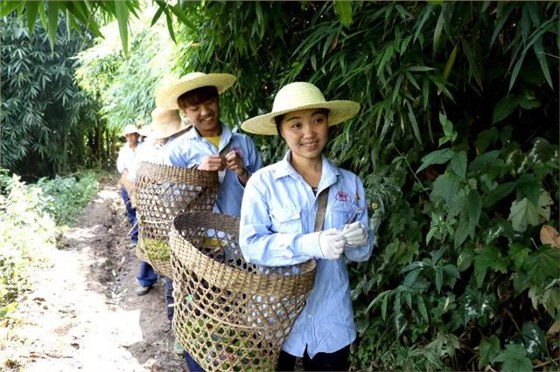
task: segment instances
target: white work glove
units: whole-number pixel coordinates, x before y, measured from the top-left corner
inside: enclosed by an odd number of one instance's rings
[[[327,230],[322,231],[319,235],[319,246],[322,254],[325,259],[331,260],[338,259],[342,253],[346,244],[346,241],[341,232],[334,228]]]
[[[368,235],[366,226],[360,221],[353,222],[355,223],[344,225],[342,230],[342,234],[346,240],[346,242],[349,247],[353,247],[362,246],[366,244],[368,240]]]

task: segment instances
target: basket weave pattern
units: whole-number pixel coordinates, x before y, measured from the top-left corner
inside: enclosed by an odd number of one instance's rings
[[[245,262],[238,244],[239,218],[227,215],[210,213],[189,213],[180,215],[174,220],[174,227],[170,235],[171,257],[174,279],[175,311],[173,321],[173,329],[176,337],[196,361],[207,371],[236,370],[274,370],[282,346],[294,323],[304,306],[306,298],[313,286],[316,264],[314,260],[290,267],[265,268]]]
[[[189,169],[146,162],[141,162],[138,169],[135,183],[139,233],[139,239],[136,252],[138,258],[151,264],[154,269],[160,274],[172,278],[172,272],[168,240],[174,217],[179,214],[191,211],[212,211],[217,198],[217,194],[219,185],[217,172],[201,171],[193,168]]]

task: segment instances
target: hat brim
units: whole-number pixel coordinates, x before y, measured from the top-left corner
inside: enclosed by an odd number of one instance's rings
[[[149,127],[144,127],[140,129],[139,128],[138,134],[141,136],[148,136],[150,134],[151,130]]]
[[[236,77],[230,74],[216,73],[212,73],[195,77],[185,81],[179,81],[159,89],[156,94],[156,106],[161,108],[170,110],[179,108],[177,100],[181,95],[189,91],[206,86],[215,86],[220,94],[224,92],[234,84],[236,80]]]
[[[181,126],[181,127],[177,129],[167,130],[169,129],[163,130],[161,130],[155,129],[150,132],[149,137],[161,139],[170,137],[174,135],[182,132],[189,128],[190,127]]]
[[[260,115],[253,118],[249,119],[242,123],[241,128],[245,131],[251,133],[263,135],[278,135],[277,128],[274,118],[281,115],[296,111],[315,108],[320,109],[328,109],[329,113],[328,118],[329,126],[333,126],[338,124],[353,117],[359,112],[360,104],[354,101],[340,100],[310,104]]]

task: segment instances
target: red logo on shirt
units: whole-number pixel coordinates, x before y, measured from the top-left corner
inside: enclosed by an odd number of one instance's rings
[[[339,191],[336,195],[336,200],[347,202],[351,200],[349,195],[346,193],[342,191]]]
[[[243,153],[243,149],[237,146],[232,146],[231,149],[231,151],[233,151],[242,159],[244,158]]]

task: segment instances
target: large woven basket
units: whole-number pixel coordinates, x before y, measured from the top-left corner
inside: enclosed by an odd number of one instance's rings
[[[137,171],[135,186],[139,233],[139,239],[136,252],[138,258],[151,264],[155,271],[162,275],[172,278],[172,273],[168,240],[174,217],[179,214],[191,211],[212,211],[217,198],[217,194],[219,185],[217,172],[203,171],[145,162],[141,162]]]
[[[207,371],[236,370],[274,370],[280,350],[294,323],[304,306],[308,294],[313,286],[316,264],[314,260],[288,267],[263,268],[246,262],[243,258],[238,245],[239,218],[227,215],[201,212],[184,214],[177,216],[170,236],[171,260],[173,266],[175,309],[173,321],[173,329],[176,337],[196,361]]]

